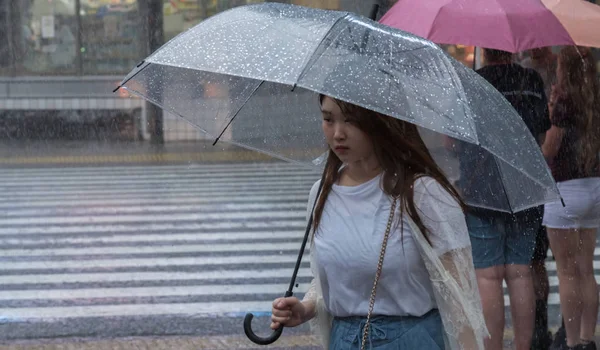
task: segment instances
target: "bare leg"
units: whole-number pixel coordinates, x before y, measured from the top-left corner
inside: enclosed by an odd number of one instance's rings
[[[533,334],[535,313],[535,296],[532,275],[530,266],[526,265],[506,265],[506,279],[510,297],[511,311],[513,321],[514,337],[515,346],[517,350],[529,350],[531,346],[532,334]]]
[[[484,316],[487,327],[491,337],[485,340],[485,345],[486,350],[502,350],[503,346],[504,326],[505,322],[504,315],[504,300],[502,283],[504,279],[505,271],[504,265],[500,265],[481,269],[476,269],[476,274],[481,297]]]
[[[594,258],[594,253],[596,245],[596,229],[581,229],[579,233],[581,248],[577,256],[577,264],[580,280],[580,286],[583,308],[581,319],[580,339],[584,340],[594,340],[595,328],[598,316],[598,286],[594,274],[593,262]]]
[[[564,320],[568,346],[574,346],[580,343],[581,323],[581,318],[583,309],[582,296],[580,288],[580,284],[579,271],[576,257],[580,247],[579,238],[579,233],[575,230],[552,229],[548,227],[548,234],[550,245],[556,261],[559,284],[559,290],[561,309]]]

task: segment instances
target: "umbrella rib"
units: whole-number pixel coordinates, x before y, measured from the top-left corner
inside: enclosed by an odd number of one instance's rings
[[[503,157],[499,155],[494,153],[487,147],[478,143],[477,145],[479,145],[484,149],[493,155],[496,160],[500,160],[504,162],[510,166],[516,169],[528,178],[537,184],[543,187],[548,187],[547,185],[541,182],[540,181],[540,180],[533,176],[528,173],[521,170]],[[551,173],[549,168],[545,168],[547,169],[547,175],[551,177]],[[558,193],[558,189],[556,185],[554,187],[556,188]],[[541,150],[538,151],[541,152]]]
[[[122,87],[128,82],[132,79],[143,70],[148,67],[151,63],[149,61],[148,64],[147,64],[136,72],[130,77],[117,86],[118,87],[113,90],[113,93],[120,89]],[[145,62],[146,64],[145,60],[143,60],[135,67],[138,68],[144,64]]]
[[[244,148],[249,150],[254,151],[268,155],[274,158],[279,159],[308,168],[309,169],[314,169],[313,166],[309,165],[304,162],[288,157],[282,155],[268,150],[262,149],[255,147],[242,143],[229,140],[224,142]],[[195,128],[199,129],[201,131],[210,136],[215,136],[206,130],[202,128],[197,124],[191,121],[186,117],[174,109],[162,104],[150,98],[139,92],[134,90],[129,90],[139,96],[158,106],[163,109],[169,111],[183,120]]]
[[[480,146],[484,149],[493,155],[496,163],[497,164],[498,160],[500,160],[504,162],[510,166],[518,170],[525,176],[537,184],[543,187],[547,187],[547,185],[542,183],[537,178],[532,176],[528,173],[520,170],[508,161],[502,157],[494,153],[486,147],[484,146]],[[560,193],[556,184],[555,182],[554,184],[554,188],[559,195],[559,197],[563,200],[562,196],[560,196]],[[550,169],[546,168],[547,173],[550,177],[551,176]]]
[[[164,110],[168,111],[176,116],[179,116],[183,120],[192,126],[207,134],[208,135],[213,136],[212,134],[195,123],[190,120],[186,117],[173,108],[171,108],[144,94],[138,91],[131,89],[127,89],[132,93],[150,102]]]
[[[428,108],[428,109],[441,116],[448,120],[453,120],[447,113],[442,113],[431,106],[431,105],[423,96],[417,95],[416,98],[424,104],[422,105]],[[460,78],[458,82],[453,79],[453,81],[461,88],[457,91],[464,91],[460,82]],[[466,95],[461,99],[467,107],[469,109],[467,100]],[[412,78],[419,81],[425,81],[427,80],[417,77]],[[380,68],[383,72],[393,77],[390,72],[383,70]],[[434,84],[440,87],[444,88],[443,84]],[[472,143],[472,140],[468,141],[466,138],[462,140]],[[479,144],[477,138],[475,138],[476,143],[474,144]],[[423,127],[428,128],[423,123]],[[446,135],[456,137],[456,135],[450,135]]]
[[[497,0],[494,0],[503,11],[505,18],[506,16],[506,21],[508,25],[509,35],[510,33],[510,39],[512,43],[511,48],[511,52],[517,52],[518,50],[517,45],[518,47],[518,41],[515,39],[519,38],[515,34],[513,27],[513,25],[510,20],[510,17],[504,7],[502,2]],[[475,64],[475,59],[474,62]]]
[[[398,55],[429,48],[428,47],[428,46],[423,45],[418,47],[413,48],[394,52],[393,51],[387,52],[389,53],[378,51],[370,51],[358,52],[361,54],[365,56],[371,57],[378,58],[383,54],[391,54]],[[344,45],[344,48],[349,50],[352,51],[356,46],[349,47],[351,46],[348,45]],[[337,54],[337,56],[343,56],[343,54]],[[340,45],[339,42],[338,45]]]
[[[318,57],[314,57],[317,52],[323,43],[332,31],[333,28],[343,19],[347,18],[350,15],[346,14],[346,15],[338,17],[335,22],[331,26],[327,32],[323,36],[312,55],[309,58],[306,64],[298,76],[292,88],[292,92],[294,90],[301,79],[306,73],[314,64],[317,60],[325,54],[325,50],[323,50]],[[337,36],[341,35],[340,31]]]
[[[239,113],[249,100],[260,87],[264,82],[264,80],[262,80],[253,90],[248,96],[245,100],[235,112],[233,116],[232,116],[227,124],[215,140],[212,145],[214,146],[219,140],[223,135],[228,128]]]
[[[508,195],[506,190],[505,186],[502,186],[502,190],[504,193],[507,203],[507,205],[511,212],[513,212],[512,206]],[[500,179],[503,179],[502,170],[499,163],[498,162],[498,158],[497,160],[496,156],[493,156],[494,161],[498,169],[498,171],[500,175]]]

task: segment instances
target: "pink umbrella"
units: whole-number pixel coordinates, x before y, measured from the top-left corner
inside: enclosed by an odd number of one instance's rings
[[[515,53],[526,50],[539,47],[565,45],[575,45],[575,42],[555,15],[539,0],[399,0],[379,21],[384,24],[412,33],[440,44],[459,44],[498,49]]]
[[[577,0],[542,0],[545,6],[553,12],[573,39],[577,45],[593,47],[600,47],[600,6],[591,3],[587,1]]]

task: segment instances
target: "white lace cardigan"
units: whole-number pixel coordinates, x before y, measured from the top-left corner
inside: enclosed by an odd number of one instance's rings
[[[484,350],[484,338],[490,337],[485,323],[472,258],[471,247],[469,246],[450,251],[438,256],[429,244],[416,224],[407,215],[407,220],[411,227],[413,235],[430,276],[433,286],[436,301],[444,327],[445,349],[450,350]],[[333,318],[327,311],[323,299],[321,286],[316,265],[313,240],[310,240],[310,264],[313,277],[310,287],[302,300],[316,300],[316,316],[309,322],[311,329],[320,339],[323,345],[324,349],[328,349],[330,332]],[[467,234],[464,216],[458,217],[449,217],[438,209],[438,214],[446,220],[440,220],[438,229],[448,233],[447,237],[452,237],[454,233]],[[310,192],[307,213],[307,220],[314,205],[318,189],[318,183]],[[437,208],[431,208],[434,212]]]

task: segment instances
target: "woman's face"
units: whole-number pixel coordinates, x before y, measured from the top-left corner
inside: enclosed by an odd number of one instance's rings
[[[353,163],[366,160],[374,156],[373,144],[368,135],[359,128],[356,123],[347,117],[342,111],[337,103],[332,98],[324,97],[322,103],[321,108],[323,121],[322,122],[322,128],[329,146],[342,162],[347,163]]]

